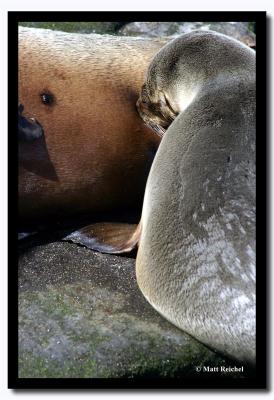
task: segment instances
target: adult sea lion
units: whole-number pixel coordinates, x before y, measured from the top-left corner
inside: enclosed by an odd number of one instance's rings
[[[146,179],[150,166],[159,143],[159,139],[141,120],[135,106],[143,80],[144,73],[156,52],[164,45],[167,41],[91,34],[71,34],[41,29],[25,28],[19,27],[19,211],[20,225],[24,227],[30,223],[53,222],[64,217],[77,214],[92,215],[124,209],[141,209]]]
[[[217,351],[245,363],[255,364],[255,52],[239,42],[223,35],[211,32],[195,31],[177,38],[162,48],[151,62],[138,104],[140,114],[146,123],[159,133],[164,135],[152,165],[146,187],[141,222],[138,228],[140,235],[136,264],[137,282],[145,297],[156,310],[175,325]],[[123,245],[119,244],[118,251],[122,251]],[[124,246],[128,250],[130,239]],[[132,240],[133,247],[138,240]]]

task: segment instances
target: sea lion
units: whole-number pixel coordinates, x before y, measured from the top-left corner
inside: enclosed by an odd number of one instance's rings
[[[72,34],[50,30],[19,27],[19,122],[19,217],[21,228],[30,224],[51,223],[71,215],[82,215],[97,216],[101,213],[105,213],[128,209],[141,210],[145,184],[152,161],[160,140],[141,120],[135,106],[143,80],[144,73],[154,55],[168,41],[92,34]]]
[[[147,124],[163,137],[150,171],[146,187],[141,222],[131,237],[114,240],[114,234],[103,241],[104,234],[95,230],[86,246],[91,247],[96,243],[96,248],[108,252],[130,251],[139,242],[136,263],[137,282],[144,296],[155,309],[173,324],[215,350],[241,362],[254,365],[255,361],[255,51],[235,40],[214,32],[195,31],[177,38],[163,47],[150,64],[137,106],[141,116]]]
[[[233,39],[213,32],[195,31],[177,38],[163,47],[154,58],[149,67],[146,80],[138,104],[140,114],[146,123],[164,135],[150,171],[146,187],[142,216],[142,229],[136,263],[137,282],[144,295],[151,305],[170,322],[212,348],[242,362],[255,364],[255,112],[255,51]]]

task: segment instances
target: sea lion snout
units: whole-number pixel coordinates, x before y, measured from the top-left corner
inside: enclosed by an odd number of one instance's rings
[[[174,120],[178,114],[172,107],[163,92],[159,92],[154,95],[149,96],[146,85],[145,83],[142,87],[140,96],[136,104],[139,114],[147,126],[154,130],[158,135],[162,137],[166,130]]]
[[[138,112],[144,123],[161,137],[163,136],[166,130],[165,125],[166,125],[164,120],[158,115],[154,115],[152,112],[151,108],[152,108],[151,104],[146,102],[145,100],[144,102],[140,96],[136,104]]]
[[[24,110],[24,106],[21,104],[19,104],[18,109],[18,137],[20,141],[32,141],[36,139],[41,138],[43,135],[43,131],[42,127],[38,121],[34,118],[28,118],[22,115],[22,114]]]

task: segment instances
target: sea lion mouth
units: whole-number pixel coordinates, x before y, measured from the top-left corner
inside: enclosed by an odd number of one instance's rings
[[[18,138],[20,142],[30,142],[40,138],[44,135],[43,129],[39,122],[34,118],[28,118],[22,115],[24,108],[22,104],[19,104],[18,109]]]
[[[161,125],[152,123],[153,122],[146,122],[144,121],[146,125],[150,128],[162,138],[164,134],[166,132],[166,128],[165,130]]]
[[[22,116],[24,109],[23,104],[19,104],[18,111],[18,154],[19,166],[32,173],[49,180],[58,181],[58,177],[54,166],[50,158],[50,155],[48,150],[44,131],[40,123],[34,118]]]

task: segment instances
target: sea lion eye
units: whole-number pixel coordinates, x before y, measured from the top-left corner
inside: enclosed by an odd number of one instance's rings
[[[54,96],[50,93],[48,93],[44,92],[40,94],[41,99],[43,103],[43,104],[47,105],[51,105],[54,101]]]

